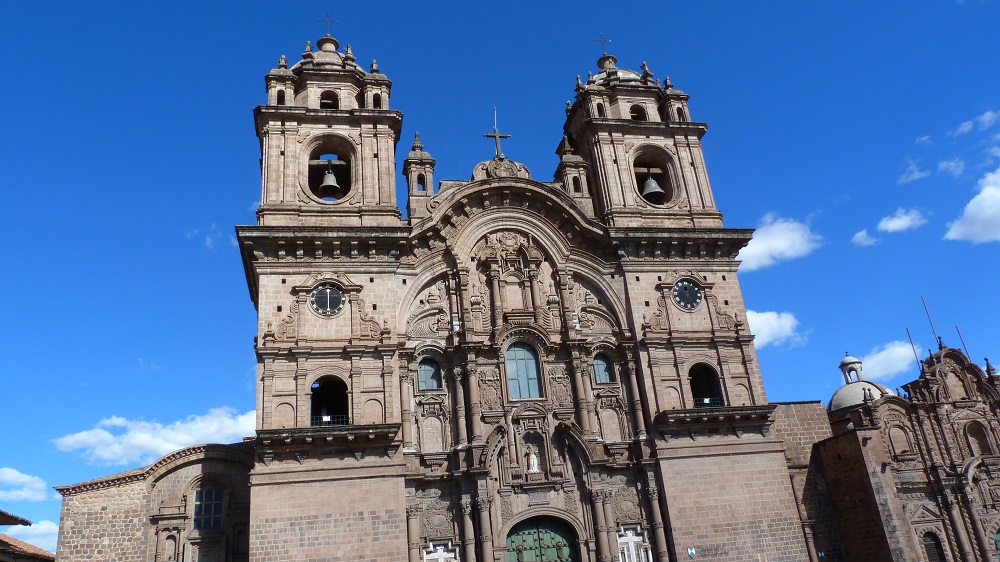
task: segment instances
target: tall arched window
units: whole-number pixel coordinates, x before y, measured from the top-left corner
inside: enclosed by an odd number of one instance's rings
[[[382,109],[382,98],[380,94],[379,93],[375,93],[372,99],[373,101],[372,105],[374,109]]]
[[[605,118],[606,116],[606,112],[605,107],[603,103],[598,103],[597,106],[597,116],[600,118]]]
[[[277,97],[277,105],[282,106],[280,105],[285,105],[285,100],[286,94],[284,90],[279,90],[278,89],[276,99]]]
[[[345,382],[335,377],[330,376],[319,379],[311,385],[311,426],[345,425],[349,424],[349,410],[348,389]]]
[[[339,109],[339,97],[336,92],[330,90],[322,92],[320,100],[320,109],[332,109],[334,110]]]
[[[222,526],[222,517],[224,488],[221,483],[213,480],[205,480],[198,485],[195,492],[193,528],[199,531],[220,530]]]
[[[930,562],[945,562],[946,560],[940,540],[935,533],[928,532],[923,537],[922,541],[927,561]]]
[[[520,343],[515,343],[508,348],[506,354],[506,366],[508,382],[509,395],[512,400],[537,398],[541,398],[541,383],[539,375],[539,366],[537,356],[533,348],[526,344]]]
[[[418,366],[418,390],[425,390],[442,389],[442,383],[441,370],[437,362],[430,359],[423,359]]]
[[[596,383],[610,383],[614,382],[614,374],[612,364],[609,358],[603,354],[599,354],[594,357],[593,363],[594,367],[595,379]]]
[[[722,393],[718,375],[713,368],[705,364],[697,364],[690,370],[690,386],[695,408],[719,406],[723,405]]]
[[[633,105],[630,109],[630,119],[637,121],[646,121],[648,120],[646,111],[642,106],[637,104],[638,105]]]

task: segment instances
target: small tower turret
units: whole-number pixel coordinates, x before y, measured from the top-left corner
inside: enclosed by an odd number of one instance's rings
[[[411,151],[403,163],[403,173],[407,180],[408,188],[408,200],[407,207],[409,219],[412,223],[429,215],[429,211],[426,205],[434,195],[433,182],[433,173],[436,161],[425,151],[419,137],[419,132],[415,132]]]

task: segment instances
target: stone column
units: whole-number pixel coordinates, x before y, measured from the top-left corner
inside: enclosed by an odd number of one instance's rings
[[[493,313],[493,325],[494,331],[498,331],[503,326],[503,308],[500,295],[500,273],[499,266],[491,267],[489,272],[489,276]]]
[[[639,437],[645,437],[646,431],[645,418],[636,377],[636,370],[630,362],[626,362],[623,367],[626,373],[628,379],[631,396],[632,409],[635,420],[637,433]]]
[[[480,533],[479,537],[480,549],[482,553],[482,562],[492,562],[494,558],[492,536],[492,526],[491,522],[490,509],[492,502],[492,498],[482,496],[478,496],[476,500],[480,523]]]
[[[420,562],[420,549],[421,545],[420,540],[419,509],[414,505],[406,505],[407,527],[408,553],[408,562]]]
[[[481,418],[481,412],[479,392],[478,371],[474,365],[470,368],[466,368],[467,378],[467,399],[471,430],[471,439],[473,443],[480,443],[484,440],[482,439]]]
[[[462,537],[464,556],[465,562],[476,562],[476,555],[475,534],[472,513],[473,503],[471,499],[461,499],[461,508],[463,516],[462,531]]]
[[[813,527],[813,521],[803,521],[802,526],[808,553],[810,562],[819,562],[818,555],[815,546]]]
[[[404,449],[414,449],[413,436],[413,414],[411,409],[411,405],[413,401],[413,378],[408,369],[408,363],[400,363],[400,403],[402,427],[402,437]]]
[[[542,325],[544,320],[544,304],[539,294],[537,283],[538,283],[538,269],[532,269],[528,271],[528,280],[532,305],[534,313],[534,320],[537,325]]]
[[[968,494],[963,492],[961,496],[964,506],[969,515],[971,525],[974,531],[978,549],[981,555],[983,560],[990,560],[992,556],[990,552],[990,542],[979,518],[972,500]]]
[[[590,375],[591,371],[591,367],[588,361],[587,367],[582,374],[585,396],[585,414],[589,419],[589,425],[591,426],[592,434],[596,435],[600,433],[600,428],[594,406],[595,404],[593,397],[594,395],[593,390],[592,379]]]
[[[603,491],[602,500],[605,512],[605,523],[607,527],[607,539],[609,546],[610,555],[613,560],[618,560],[619,556],[616,521],[613,504],[613,493],[611,490]]]
[[[465,400],[461,373],[463,368],[458,367],[454,367],[449,370],[453,383],[455,395],[456,421],[459,444],[464,445],[468,443],[465,412]]]
[[[583,379],[587,374],[585,370],[581,369],[575,364],[571,365],[576,396],[576,404],[577,416],[582,430],[585,435],[590,435],[592,432],[589,415],[587,413],[587,403],[586,390]]]
[[[603,502],[601,498],[603,491],[596,491],[591,491],[592,510],[595,520],[595,531],[598,549],[598,560],[601,562],[610,562],[611,558],[607,535],[607,530],[605,514]]]
[[[662,562],[669,562],[670,556],[664,530],[664,526],[660,504],[658,487],[652,481],[649,474],[646,478],[650,478],[648,484],[650,509],[652,517],[652,525],[653,537],[657,555],[657,559]]]
[[[953,494],[950,490],[946,491],[943,498],[955,539],[959,552],[961,560],[972,560],[973,558],[963,522],[957,501]]]

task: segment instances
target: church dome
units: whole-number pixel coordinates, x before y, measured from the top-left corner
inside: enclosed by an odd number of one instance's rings
[[[880,384],[864,380],[849,383],[843,386],[836,391],[830,401],[827,408],[831,412],[835,410],[859,405],[864,402],[866,391],[870,392],[873,399],[877,400],[883,397],[895,395],[890,389]]]

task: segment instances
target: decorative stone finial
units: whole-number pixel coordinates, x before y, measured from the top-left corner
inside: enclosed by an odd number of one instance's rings
[[[593,73],[592,71],[588,71],[588,80],[587,82],[588,84],[593,82]]]
[[[287,67],[287,60],[285,55],[284,54],[279,58],[278,67],[280,69],[286,69]]]
[[[568,100],[567,99],[565,109],[567,116],[571,112],[572,106],[571,102]]]
[[[576,76],[576,84],[578,88],[583,86],[581,79],[581,77],[578,73]]]
[[[381,73],[380,72],[379,67],[376,60],[374,58],[370,66],[370,73],[375,74]]]
[[[863,373],[862,363],[860,359],[853,357],[847,352],[845,352],[845,356],[839,366],[845,380],[845,384],[849,384],[853,382],[859,382],[864,380]]]
[[[312,53],[312,46],[310,41],[306,41],[306,44],[303,52],[303,56],[307,55]]]
[[[415,152],[419,152],[423,150],[423,146],[420,140],[419,132],[415,131],[414,136],[414,142],[411,150]]]
[[[942,350],[946,348],[946,346],[941,336],[938,336],[937,338],[939,351],[940,350]]]
[[[995,375],[995,370],[994,368],[987,357],[986,359],[985,357],[986,374],[991,377]]]
[[[344,59],[348,62],[354,62],[356,59],[352,51],[350,44],[347,44],[346,46]]]

